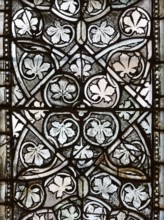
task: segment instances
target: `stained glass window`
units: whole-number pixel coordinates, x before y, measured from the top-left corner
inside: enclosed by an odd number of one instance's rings
[[[164,89],[164,54],[163,50],[164,16],[164,0],[11,0],[0,0],[0,167],[0,220],[164,220],[164,178]]]

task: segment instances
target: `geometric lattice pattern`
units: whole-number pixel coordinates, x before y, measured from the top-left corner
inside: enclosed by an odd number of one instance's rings
[[[4,117],[8,123],[0,137],[2,144],[4,157],[2,161],[2,190],[8,196],[1,207],[2,213],[2,219],[20,220],[139,220],[158,219],[155,209],[158,193],[158,174],[155,160],[158,138],[153,134],[157,122],[155,109],[156,105],[156,99],[155,90],[159,90],[155,64],[156,54],[157,36],[152,32],[156,31],[154,16],[157,3],[149,0],[26,0],[12,0],[11,2],[3,3],[9,12],[10,19],[6,18],[9,26],[6,39],[2,44],[7,46],[6,53],[5,70],[6,87],[3,103],[7,110],[3,110]]]

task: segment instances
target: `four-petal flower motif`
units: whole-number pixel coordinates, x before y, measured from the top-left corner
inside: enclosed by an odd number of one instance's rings
[[[101,178],[97,177],[94,180],[93,192],[97,194],[101,194],[103,198],[109,200],[110,196],[109,195],[115,192],[116,192],[118,187],[112,183],[112,182],[109,176],[105,176]]]
[[[17,28],[19,29],[18,32],[21,35],[23,35],[27,33],[31,35],[33,34],[33,32],[37,30],[38,20],[38,18],[34,17],[33,16],[32,12],[26,9],[25,9],[23,13],[22,14],[22,19],[18,18],[14,21]]]
[[[33,58],[28,58],[28,57],[24,59],[24,65],[27,70],[25,73],[25,76],[28,77],[29,81],[30,79],[34,79],[37,75],[39,79],[42,79],[44,75],[43,74],[43,73],[48,71],[50,67],[50,63],[44,62],[43,59],[44,59],[43,56],[39,55],[34,55],[36,56],[32,59]]]
[[[145,191],[146,189],[144,185],[141,185],[138,187],[137,188],[133,186],[130,184],[128,185],[123,188],[124,194],[123,200],[128,204],[138,210],[139,209],[142,207],[142,203],[147,201],[150,197],[146,191]]]
[[[50,192],[55,193],[56,193],[56,198],[61,198],[66,194],[70,192],[71,194],[74,191],[75,187],[75,183],[72,177],[67,174],[60,173],[60,174],[55,175],[54,179],[53,177],[53,182],[48,185],[48,188]]]
[[[148,20],[144,18],[142,18],[142,13],[140,11],[136,10],[132,12],[129,16],[125,16],[123,20],[123,21],[125,28],[125,32],[129,34],[130,33],[145,34],[145,31],[148,25]]]
[[[87,135],[91,137],[94,137],[99,144],[103,144],[106,139],[107,136],[108,138],[112,136],[113,135],[113,131],[110,126],[112,124],[108,121],[106,121],[102,123],[97,119],[98,120],[92,120],[90,123],[92,127],[87,130]]]
[[[25,147],[27,151],[24,156],[24,159],[27,164],[34,164],[38,166],[41,166],[44,162],[44,160],[50,158],[51,154],[50,156],[50,152],[47,148],[46,150],[45,147],[43,144],[39,144],[37,147],[34,143],[25,143],[24,147]]]
[[[139,66],[139,61],[140,63],[139,57],[135,55],[131,56],[130,56],[126,54],[122,53],[120,56],[119,61],[114,63],[113,66],[114,70],[117,72],[119,72],[121,77],[125,77],[126,75],[126,73],[129,77],[133,77],[136,76],[137,72],[138,72],[137,70]]]
[[[52,127],[53,126],[50,130],[50,135],[53,137],[57,137],[58,135],[58,140],[60,144],[64,144],[67,141],[68,137],[73,137],[75,135],[75,131],[70,127],[74,124],[70,122],[64,123],[63,122],[61,123],[56,121],[52,123]]]
[[[96,100],[100,99],[99,101],[105,100],[104,101],[109,103],[112,99],[111,97],[115,92],[115,88],[111,86],[105,78],[102,78],[98,80],[97,84],[94,84],[90,86],[90,90],[92,93],[93,94],[91,98],[93,99],[91,100]]]
[[[71,29],[70,27],[62,26],[59,21],[55,21],[55,26],[51,26],[47,29],[47,33],[51,38],[51,42],[56,45],[60,44],[61,42],[66,43],[70,42],[71,38]]]

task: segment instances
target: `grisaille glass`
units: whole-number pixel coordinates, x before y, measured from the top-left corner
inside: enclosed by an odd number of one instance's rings
[[[164,102],[164,43],[163,39],[164,27],[164,5],[163,0],[17,0],[0,0],[0,169],[0,220],[164,220]]]

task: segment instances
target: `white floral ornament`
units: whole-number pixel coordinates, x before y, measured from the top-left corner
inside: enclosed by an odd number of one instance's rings
[[[120,96],[120,90],[118,85],[116,81],[112,79],[110,75],[108,73],[107,76],[101,75],[97,75],[90,78],[85,85],[84,90],[87,101],[89,101],[89,105],[90,104],[97,107],[113,107],[118,103]]]
[[[42,27],[41,29],[43,22],[42,24],[42,20],[38,20],[38,15],[31,10],[32,9],[26,8],[18,11],[13,18],[13,23],[14,21],[15,26],[18,30],[17,33],[21,35],[30,34],[28,35],[34,36],[38,36],[42,31]],[[15,29],[12,29],[14,37],[16,34]]]
[[[42,164],[44,163],[46,159],[50,158],[50,152],[48,148],[47,150],[43,144],[38,144],[38,146],[36,145],[32,142],[25,142],[22,147],[21,154],[22,156],[20,157],[24,159],[22,161],[25,165],[26,166],[30,164],[38,166],[44,165]],[[24,154],[23,151],[26,151]]]
[[[39,79],[43,79],[44,75],[44,73],[45,73],[49,70],[50,66],[50,63],[46,62],[44,62],[44,60],[43,56],[39,55],[35,55],[33,58],[25,57],[27,58],[22,57],[24,66],[25,67],[25,71],[23,71],[21,66],[21,62],[20,61],[20,66],[21,72],[24,78],[29,79],[27,80],[32,80],[36,78],[37,75]],[[26,56],[26,54],[23,55]]]
[[[17,186],[15,197],[16,200],[21,207],[23,206],[24,207],[30,210],[36,209],[36,208],[40,206],[43,200],[43,194],[44,194],[42,189],[40,185],[36,184],[34,185],[32,185],[29,187],[28,188],[23,185]]]
[[[83,59],[79,58],[77,59],[75,64],[71,64],[70,68],[72,72],[73,72],[75,76],[79,76],[81,77],[86,76],[86,77],[90,75],[90,72],[89,72],[91,69],[91,63]]]
[[[135,162],[136,158],[137,159],[135,155],[137,154],[134,152],[138,152],[140,150],[137,148],[132,144],[125,144],[121,143],[119,147],[120,148],[118,148],[115,150],[114,151],[113,157],[119,159],[120,161],[123,165],[127,165],[133,162]]]
[[[84,168],[89,166],[93,163],[93,159],[92,159],[94,156],[94,154],[89,145],[84,145],[82,139],[81,140],[79,145],[75,145],[74,147],[73,154],[74,157],[77,161],[77,166],[80,168]]]
[[[54,194],[55,192],[56,198],[61,198],[65,195],[71,194],[75,191],[76,187],[76,184],[74,179],[69,174],[65,173],[60,173],[54,176],[55,177],[48,179],[46,185],[48,186],[48,190]]]
[[[44,126],[44,131],[47,138],[58,147],[64,147],[72,145],[78,139],[79,135],[79,126],[76,120],[75,120],[76,118],[73,113],[72,116],[73,117],[72,119],[70,113],[66,112],[60,113],[62,112],[56,112],[51,114],[46,118]]]
[[[116,72],[120,72],[119,73],[121,77],[126,77],[126,75],[127,75],[132,78],[134,79],[139,77],[141,71],[138,71],[140,62],[140,57],[134,54],[131,56],[130,56],[126,54],[122,53],[119,58],[119,61],[118,61],[114,63],[113,62],[113,67]]]
[[[121,18],[120,23],[121,28],[124,34],[129,36],[135,34],[139,34],[139,35],[143,34],[148,35],[150,34],[149,20],[150,21],[149,17],[145,11],[140,8],[132,8],[134,9],[129,9],[126,11],[124,13]]]
[[[72,101],[74,98],[74,94],[78,93],[77,92],[76,90],[77,90],[76,86],[68,81],[69,80],[63,79],[62,78],[58,81],[55,81],[57,82],[51,84],[51,89],[50,89],[53,95],[52,94],[52,99],[56,99],[55,100],[62,98],[65,102],[65,100],[70,101]]]
[[[57,75],[49,81],[48,82],[46,85],[44,92],[44,94],[45,100],[48,106],[52,107],[52,106],[56,107],[61,106],[69,106],[73,104],[78,100],[80,92],[80,87],[77,81],[72,76],[68,75],[60,76],[62,75]]]
[[[62,47],[67,45],[71,43],[74,37],[74,32],[73,28],[69,25],[61,25],[59,21],[55,21],[55,26],[52,26],[48,27],[47,31],[46,31],[48,36],[49,36],[51,40],[50,41],[57,47]]]
[[[119,116],[120,118],[126,121],[130,120],[133,116],[135,113],[135,111],[129,110],[131,111],[122,110],[124,111],[120,111]],[[120,110],[121,109],[125,109],[123,108],[128,109],[134,109],[134,105],[133,105],[132,101],[128,100],[125,100],[124,103],[119,105]]]
[[[116,36],[116,32],[112,26],[107,24],[107,21],[103,21],[100,25],[101,26],[95,25],[91,25],[88,30],[88,38],[91,43],[99,47],[104,47],[108,45],[115,37]]]
[[[117,120],[115,116],[111,113],[110,113],[99,112],[95,114],[93,113],[92,112],[84,124],[83,129],[83,134],[86,140],[90,143],[94,145],[96,145],[100,147],[104,147],[107,146],[117,137],[119,129],[119,125]],[[105,120],[103,119],[104,117],[105,119]]]
[[[106,207],[101,204],[98,202],[89,202],[85,204],[84,209],[84,218],[82,219],[87,220],[107,220],[107,215],[106,217],[107,211]]]
[[[117,191],[118,187],[114,184],[113,184],[111,179],[108,175],[106,176],[102,176],[101,178],[101,176],[94,178],[95,179],[91,182],[93,183],[92,192],[95,194],[99,194],[105,199],[109,200],[111,194],[112,194]]]
[[[45,110],[39,110],[41,109],[37,110],[29,110],[29,111],[33,116],[34,117],[30,119],[31,123],[34,123],[35,121],[39,121],[40,119],[45,117]],[[43,102],[35,101],[34,103],[34,107],[39,108],[43,108],[44,107],[44,103]]]
[[[76,220],[80,218],[81,214],[80,209],[76,207],[73,205],[67,205],[63,207],[59,210],[58,215],[58,219],[67,220]]]
[[[24,112],[27,118],[31,123],[35,123],[35,122],[40,120],[45,117],[45,110],[41,110],[38,108],[42,108],[44,107],[44,103],[42,102],[40,102],[36,100],[36,102],[35,100],[32,107],[35,107],[39,109],[33,110],[27,110],[29,111],[25,110]]]
[[[97,119],[93,119],[90,123],[91,126],[92,127],[87,130],[87,135],[90,137],[94,137],[99,144],[103,144],[105,141],[107,136],[109,138],[113,136],[113,131],[110,126],[111,126],[111,122],[107,121],[106,121],[102,123]]]
[[[115,88],[109,85],[109,84],[106,79],[102,77],[102,79],[99,79],[98,83],[94,85],[94,84],[90,86],[90,89],[92,93],[93,94],[91,98],[94,100],[100,99],[100,101],[103,100],[106,102],[110,102],[112,100],[111,96],[114,94],[115,90]]]
[[[66,123],[62,122],[61,123],[56,121],[52,123],[52,128],[50,130],[50,135],[53,137],[59,137],[56,139],[60,142],[59,143],[63,145],[66,141],[67,143],[68,138],[73,138],[71,137],[75,136],[75,132],[72,128],[73,124],[72,122],[64,122]]]
[[[105,7],[106,5],[106,1],[102,0],[104,1],[98,0],[88,0],[86,11],[88,13],[91,15],[95,15],[94,14],[96,15],[102,12],[102,11]]]
[[[80,8],[80,4],[79,0],[56,0],[55,3],[58,10],[62,13],[66,15],[71,16],[77,14],[77,12],[78,12]]]
[[[149,204],[150,200],[151,188],[149,184],[145,185],[141,185],[137,187],[130,183],[126,183],[122,188],[121,193],[121,197],[122,201],[126,207],[135,210],[141,210],[147,206]]]

